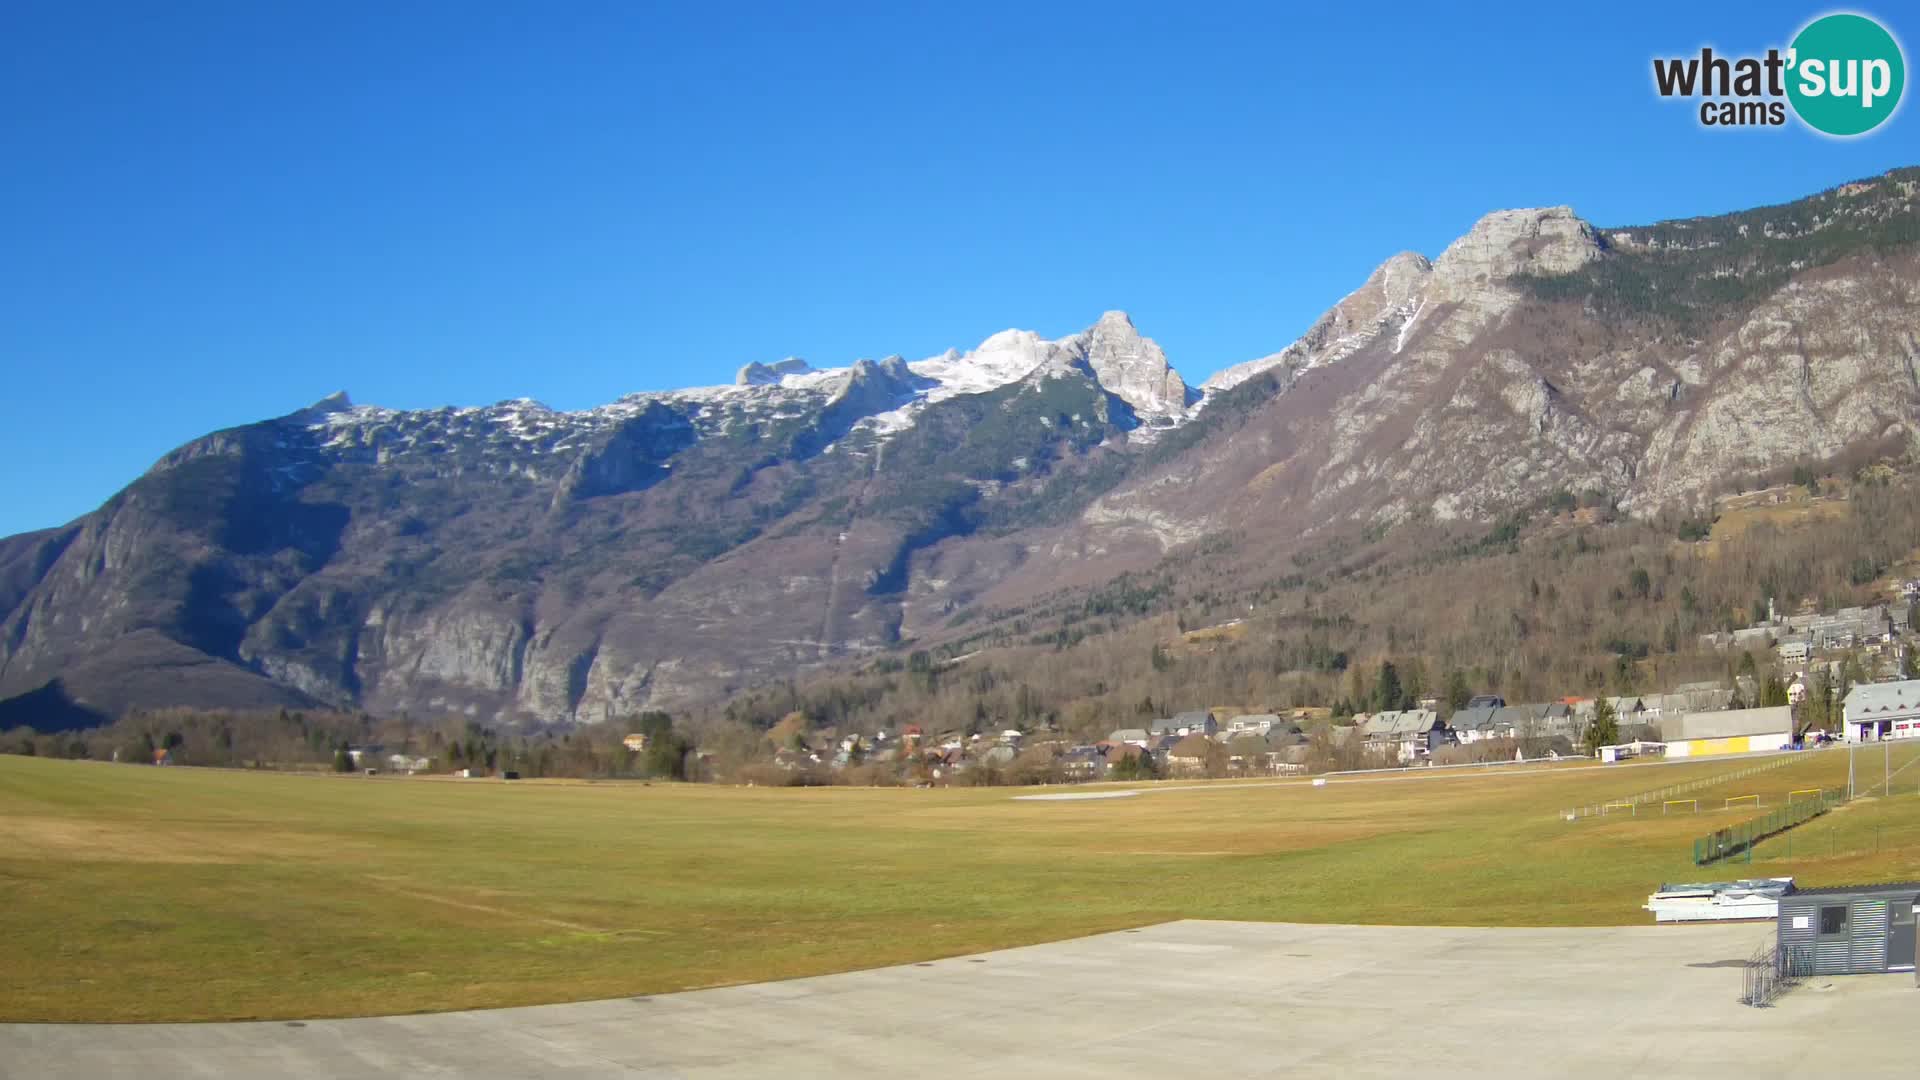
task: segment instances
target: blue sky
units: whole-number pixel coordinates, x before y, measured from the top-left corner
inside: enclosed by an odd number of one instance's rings
[[[534,397],[560,408],[582,408],[637,390],[727,381],[741,363],[799,354],[822,366],[897,352],[916,359],[1014,325],[1064,335],[1113,307],[1128,310],[1189,380],[1282,347],[1389,254],[1409,248],[1433,255],[1490,208],[1568,203],[1595,223],[1619,225],[1783,201],[1920,159],[1911,106],[1872,137],[1841,143],[1799,130],[1702,131],[1688,105],[1653,96],[1650,57],[1781,45],[1823,6],[1742,3],[1483,6],[1346,4],[1307,14],[1262,4],[763,5],[703,3],[44,3],[13,0],[0,14],[0,534],[54,525],[90,510],[171,447],[213,429],[281,414],[343,387],[358,400],[408,408]],[[1876,10],[1897,34],[1920,34],[1889,4]]]

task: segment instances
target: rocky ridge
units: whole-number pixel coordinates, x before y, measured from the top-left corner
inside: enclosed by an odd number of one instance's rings
[[[1392,256],[1284,350],[1222,371],[1195,392],[1122,312],[1059,340],[1010,329],[967,351],[817,369],[796,358],[744,366],[732,385],[636,394],[576,413],[521,399],[484,407],[399,411],[330,398],[285,417],[215,433],[179,448],[92,514],[62,528],[0,540],[0,698],[56,692],[108,714],[138,705],[316,703],[506,719],[598,721],[700,700],[957,632],[971,613],[1140,568],[1187,544],[1231,538],[1277,554],[1332,530],[1486,521],[1556,489],[1601,491],[1633,513],[1699,508],[1716,487],[1752,470],[1849,453],[1909,451],[1920,422],[1920,218],[1909,170],[1769,209],[1602,231],[1562,207],[1490,213],[1433,260],[1410,252]]]

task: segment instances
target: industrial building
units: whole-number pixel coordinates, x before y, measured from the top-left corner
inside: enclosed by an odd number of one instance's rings
[[[1662,722],[1667,759],[1786,749],[1792,745],[1793,719],[1790,705],[1763,708],[1694,712]]]
[[[1920,899],[1920,883],[1910,882],[1894,884],[1795,889],[1778,898],[1777,939],[1782,966],[1793,975],[1832,975],[1914,970],[1916,958],[1915,908]]]
[[[1843,702],[1844,738],[1850,742],[1920,737],[1920,679],[1857,685],[1849,693]]]

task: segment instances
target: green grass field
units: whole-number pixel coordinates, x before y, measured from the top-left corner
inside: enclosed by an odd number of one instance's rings
[[[0,925],[8,955],[0,970],[0,1020],[164,1020],[316,1017],[498,1006],[654,993],[922,960],[1191,917],[1416,924],[1560,925],[1642,923],[1641,902],[1661,882],[1793,872],[1809,883],[1920,877],[1920,765],[1897,777],[1894,797],[1863,800],[1799,829],[1790,859],[1780,839],[1764,843],[1754,864],[1694,869],[1687,854],[1693,836],[1761,812],[1720,809],[1727,795],[1757,794],[1769,808],[1794,788],[1845,786],[1846,753],[1829,751],[1697,796],[1701,811],[1561,821],[1558,810],[1740,768],[1736,760],[1404,781],[1163,786],[1131,799],[1017,803],[1008,789],[748,789],[674,785],[465,782],[164,769],[0,757]],[[1861,752],[1863,786],[1882,770],[1879,750]],[[1896,749],[1895,768],[1920,755],[1918,746]]]

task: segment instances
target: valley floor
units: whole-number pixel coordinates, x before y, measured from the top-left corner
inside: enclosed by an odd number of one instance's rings
[[[469,1010],[663,994],[933,961],[1190,919],[1425,926],[1577,927],[1645,924],[1644,900],[1661,883],[1792,873],[1808,885],[1920,878],[1920,742],[1859,753],[1860,788],[1892,772],[1894,795],[1861,799],[1761,845],[1753,862],[1695,868],[1691,840],[1782,804],[1798,790],[1846,786],[1847,751],[1810,752],[1743,778],[1755,759],[1518,772],[1427,781],[1157,785],[1137,798],[1017,802],[1008,789],[776,789],[657,784],[416,780],[217,771],[0,757],[0,1021],[287,1020]],[[1687,803],[1567,822],[1562,811],[1693,780]],[[1395,1030],[1402,1018],[1351,1023]]]

